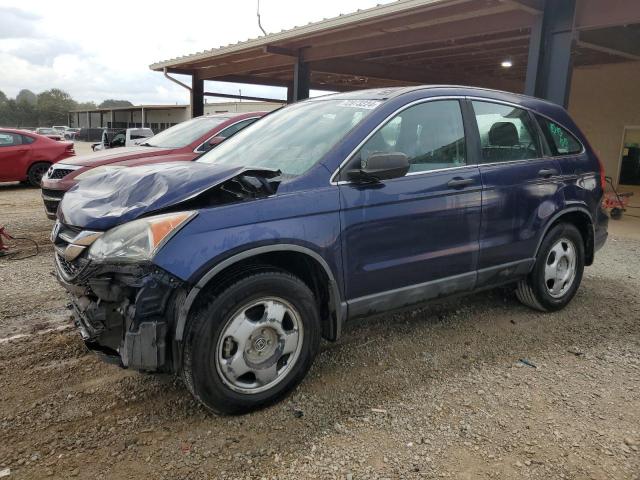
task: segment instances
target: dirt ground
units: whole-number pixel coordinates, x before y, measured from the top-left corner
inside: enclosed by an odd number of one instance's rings
[[[51,224],[43,214],[38,190],[0,184],[0,221],[14,234],[32,237],[42,245],[40,255],[24,260],[0,260],[0,478],[5,478],[196,479],[210,478],[265,479],[335,478],[574,479],[640,479],[640,238],[640,219],[628,217],[611,225],[612,236],[585,277],[575,300],[562,313],[540,314],[520,305],[508,288],[491,291],[402,314],[387,315],[349,325],[343,338],[335,344],[325,344],[308,377],[285,401],[264,410],[240,417],[216,417],[196,404],[179,381],[171,377],[139,374],[105,364],[86,352],[77,334],[69,326],[64,294],[51,275],[51,248],[46,245]]]

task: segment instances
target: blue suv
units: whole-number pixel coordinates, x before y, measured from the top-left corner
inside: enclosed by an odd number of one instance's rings
[[[302,380],[317,354],[321,338],[335,341],[348,319],[411,306],[433,299],[512,283],[519,301],[538,310],[552,312],[569,304],[580,284],[583,270],[606,240],[608,219],[601,209],[604,181],[603,168],[586,139],[562,107],[534,98],[478,88],[435,86],[371,90],[324,96],[287,106],[254,123],[196,161],[114,169],[80,182],[64,196],[53,232],[57,277],[69,292],[78,329],[89,348],[124,367],[147,371],[179,373],[194,396],[213,412],[240,413],[274,402]]]

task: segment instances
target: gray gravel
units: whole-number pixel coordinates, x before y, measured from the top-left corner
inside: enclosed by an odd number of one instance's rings
[[[309,376],[290,397],[273,407],[241,417],[213,417],[196,404],[179,381],[169,376],[142,375],[104,364],[86,352],[74,331],[39,333],[0,344],[0,471],[10,469],[9,478],[132,478],[335,479],[429,478],[640,479],[640,414],[640,240],[613,237],[598,255],[595,266],[588,268],[576,299],[564,311],[545,315],[520,306],[510,289],[499,289],[405,313],[386,315],[348,325],[345,336],[336,344],[325,344]],[[50,251],[38,257],[10,264],[0,259],[0,282],[5,282],[0,309],[0,327],[5,334],[41,332],[67,321],[62,291],[47,275]],[[35,206],[27,214],[34,235],[43,236],[49,227]],[[0,205],[15,194],[0,191]],[[26,199],[37,192],[22,193]]]

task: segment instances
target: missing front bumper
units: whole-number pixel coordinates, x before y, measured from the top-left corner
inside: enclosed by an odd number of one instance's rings
[[[178,304],[185,296],[182,290],[182,282],[152,265],[136,266],[101,265],[96,268],[87,269],[92,273],[73,283],[63,279],[58,270],[58,280],[69,293],[70,305],[77,328],[87,347],[109,363],[117,363],[126,368],[148,371],[173,371],[171,330]]]

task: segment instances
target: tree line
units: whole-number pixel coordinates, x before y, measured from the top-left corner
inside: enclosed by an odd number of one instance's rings
[[[102,101],[98,106],[95,102],[77,102],[65,91],[54,88],[37,94],[27,89],[21,90],[14,99],[7,97],[5,93],[0,90],[0,127],[14,127],[18,128],[60,125],[67,125],[69,111],[77,109],[86,109],[105,108],[123,106],[132,106],[131,101],[110,99]]]

